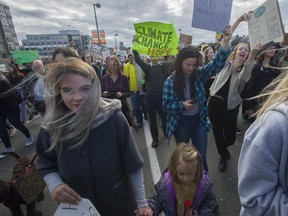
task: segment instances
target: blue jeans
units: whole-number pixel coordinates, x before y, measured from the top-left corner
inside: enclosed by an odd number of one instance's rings
[[[145,95],[139,95],[139,94],[138,90],[137,92],[132,92],[131,97],[132,104],[134,113],[135,113],[136,119],[138,124],[143,124],[143,118],[142,111],[144,115],[147,115],[147,112],[145,99]]]
[[[179,120],[177,128],[174,134],[177,143],[184,142],[188,144],[191,138],[192,142],[192,143],[197,149],[200,153],[202,158],[203,163],[203,167],[208,173],[208,167],[206,159],[207,147],[207,134],[200,124],[200,118],[198,113],[197,115],[189,116],[181,116]]]

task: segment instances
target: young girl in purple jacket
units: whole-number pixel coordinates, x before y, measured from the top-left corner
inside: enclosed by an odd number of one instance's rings
[[[167,169],[163,173],[159,181],[155,186],[156,194],[147,201],[153,212],[153,216],[159,215],[163,210],[166,216],[184,215],[187,216],[194,215],[196,216],[211,215],[215,208],[216,200],[215,196],[212,190],[212,184],[209,179],[207,172],[203,169],[201,155],[192,145],[184,144],[179,144],[173,152]]]

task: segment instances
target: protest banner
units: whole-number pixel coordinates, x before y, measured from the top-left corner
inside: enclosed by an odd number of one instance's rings
[[[100,216],[99,212],[97,210],[91,202],[90,200],[82,198],[81,203],[80,201],[79,205],[75,205],[64,203],[60,203],[54,215],[55,216]]]
[[[180,43],[182,43],[186,45],[191,45],[193,36],[184,34],[181,33],[179,39],[180,37]]]
[[[116,51],[116,53],[115,53],[117,57],[120,56],[120,60],[121,62],[125,62],[125,57],[126,59],[127,54],[126,50],[122,50],[120,51]]]
[[[30,63],[39,58],[38,50],[17,50],[12,52],[12,57],[14,60],[16,64]]]
[[[278,42],[282,40],[284,34],[284,30],[283,26],[280,12],[278,2],[277,0],[269,0],[257,8],[252,12],[248,13],[250,14],[250,18],[248,21],[249,43],[252,48],[253,44],[258,43],[265,44],[271,41]]]
[[[107,45],[106,44],[106,40],[105,31],[103,30],[99,30],[100,45],[101,44]],[[95,44],[99,45],[98,37],[97,32],[96,30],[92,30],[92,38],[93,44]]]
[[[102,53],[101,53],[103,57],[103,59],[105,62],[107,58],[108,59],[111,55],[109,50],[105,50],[107,51],[102,51]]]
[[[192,20],[192,27],[208,30],[218,32],[223,32],[223,31],[228,24],[229,26],[231,13],[232,5],[232,1],[234,0],[194,0],[194,6]]]
[[[193,36],[184,34],[181,33],[179,37],[180,43],[180,48],[183,49],[183,48],[188,46],[191,45]]]
[[[158,57],[163,56],[175,55],[178,53],[179,39],[175,27],[173,23],[170,24],[158,22],[144,22],[140,23],[133,24],[136,32],[137,41],[134,42],[132,49],[137,50],[141,54]]]

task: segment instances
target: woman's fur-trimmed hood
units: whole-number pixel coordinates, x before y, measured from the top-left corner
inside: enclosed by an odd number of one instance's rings
[[[92,125],[91,130],[101,125],[109,119],[116,111],[120,111],[121,109],[121,101],[117,99],[113,99],[101,98],[100,104],[101,103],[99,111],[97,115],[94,119]]]

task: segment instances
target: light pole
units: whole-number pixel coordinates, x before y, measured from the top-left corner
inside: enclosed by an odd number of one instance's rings
[[[101,6],[101,4],[99,3],[94,4],[93,2],[93,5],[94,11],[96,26],[97,35],[98,41],[98,42],[99,47],[101,45],[100,40],[99,32],[98,27],[97,17],[96,12],[96,8],[94,7],[100,8]]]
[[[114,33],[115,41],[115,49],[117,52],[117,45],[116,36],[118,36],[117,32],[115,35]]]

